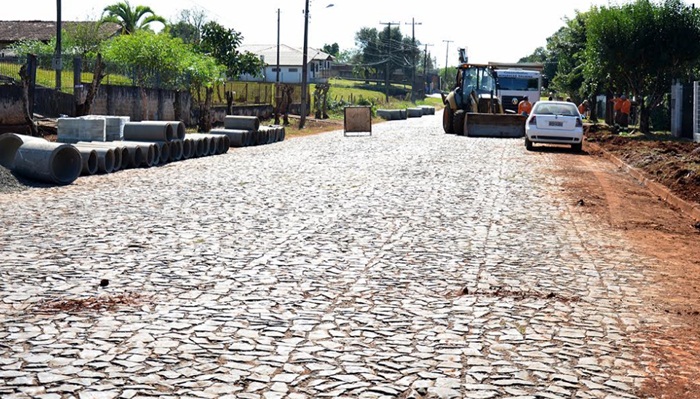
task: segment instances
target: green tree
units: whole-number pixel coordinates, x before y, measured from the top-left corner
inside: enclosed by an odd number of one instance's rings
[[[243,37],[240,33],[232,29],[228,29],[217,23],[218,22],[211,21],[202,26],[201,40],[198,47],[201,52],[211,56],[217,60],[221,65],[225,66],[227,74],[231,78],[236,78],[243,74],[249,74],[255,76],[261,76],[264,66],[264,62],[252,53],[248,52],[240,53],[237,49],[241,44]]]
[[[355,43],[358,49],[357,57],[353,61],[355,74],[367,79],[372,78],[378,78],[379,68],[383,66],[386,56],[382,53],[380,41],[377,29],[364,27],[357,32],[355,36]]]
[[[150,7],[140,5],[133,7],[126,1],[115,3],[104,8],[101,21],[106,22],[111,22],[119,24],[122,28],[122,33],[127,35],[132,34],[139,30],[148,28],[148,25],[154,22],[159,22],[165,25],[166,21],[163,17],[156,15]]]
[[[199,45],[201,38],[202,29],[208,18],[206,12],[198,8],[194,8],[180,11],[178,19],[174,22],[168,25],[167,29],[171,36],[181,38],[184,43]]]
[[[331,44],[324,44],[324,45],[321,50],[326,53],[331,55],[337,58],[340,52],[340,49],[338,43],[335,43]]]
[[[681,0],[665,0],[657,4],[647,0],[638,0],[633,3],[624,5],[593,8],[589,14],[587,26],[586,64],[585,71],[587,77],[592,80],[607,80],[619,91],[631,93],[640,103],[640,130],[646,133],[650,131],[650,111],[662,104],[664,95],[674,79],[686,79],[694,72],[700,58],[700,10],[686,5]]]
[[[549,67],[546,71],[546,76],[550,81],[550,87],[556,91],[566,93],[578,103],[589,96],[597,89],[584,75],[584,69],[586,62],[585,52],[587,43],[587,36],[586,25],[587,13],[577,13],[574,19],[565,19],[565,25],[547,40],[547,48],[549,55],[547,62]],[[551,76],[553,69],[555,73]]]

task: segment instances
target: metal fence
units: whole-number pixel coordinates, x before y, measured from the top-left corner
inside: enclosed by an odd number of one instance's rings
[[[36,84],[43,87],[58,88],[65,93],[72,93],[76,84],[86,84],[92,81],[95,68],[95,60],[66,55],[61,58],[61,71],[57,74],[56,70],[58,65],[52,56],[37,56],[37,69]],[[190,77],[186,74],[165,76],[154,69],[126,66],[112,63],[105,63],[105,71],[106,75],[101,84],[109,85],[136,86],[147,88],[172,90],[181,87],[193,87]],[[227,105],[227,91],[234,94],[233,103],[238,104],[274,104],[275,96],[275,83],[229,81],[215,86],[213,96],[213,105]],[[0,84],[20,83],[19,73],[21,66],[28,62],[26,57],[0,57]],[[191,88],[193,98],[204,100],[204,93],[198,93]],[[295,102],[300,102],[300,84],[294,91]]]

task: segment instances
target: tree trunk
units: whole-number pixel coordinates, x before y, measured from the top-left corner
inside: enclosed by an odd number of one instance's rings
[[[595,94],[591,97],[590,104],[590,111],[589,120],[592,122],[596,122],[598,121],[597,108],[597,95]]]
[[[640,102],[640,108],[639,121],[640,131],[645,134],[651,133],[650,124],[650,109],[647,107],[646,102],[642,96],[642,100]]]
[[[29,128],[31,136],[39,136],[38,128],[37,127],[30,112],[29,95],[29,89],[31,78],[27,70],[27,64],[24,64],[20,69],[19,74],[21,78],[23,90],[22,91],[22,108],[24,116]]]
[[[234,92],[232,91],[226,91],[225,94],[227,106],[227,115],[231,115],[233,114],[232,109],[234,101]]]
[[[182,112],[181,97],[181,93],[180,89],[175,91],[174,106],[174,117],[176,121],[182,121]]]
[[[93,75],[93,79],[88,88],[85,101],[80,104],[76,98],[76,116],[81,116],[88,115],[91,110],[91,106],[97,93],[97,91],[102,81],[106,75],[104,72],[106,66],[102,60],[101,54],[98,52]]]
[[[213,88],[205,88],[205,100],[203,105],[200,105],[200,115],[199,132],[207,132],[211,131],[212,126],[211,119],[211,106],[213,94]]]

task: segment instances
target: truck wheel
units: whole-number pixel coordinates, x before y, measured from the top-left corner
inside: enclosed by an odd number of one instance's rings
[[[456,135],[463,135],[464,133],[464,125],[466,122],[466,114],[464,110],[457,110],[454,115],[453,120],[453,129]]]
[[[454,115],[454,111],[451,109],[449,104],[446,104],[446,107],[444,108],[443,117],[443,128],[445,133],[452,134],[454,133],[453,123]]]

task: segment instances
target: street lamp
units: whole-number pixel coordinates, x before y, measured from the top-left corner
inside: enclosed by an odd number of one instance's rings
[[[308,64],[307,60],[308,56],[308,33],[309,11],[309,0],[305,0],[304,21],[303,57],[302,62],[302,85],[301,92],[300,115],[299,129],[303,129],[305,124],[306,118],[307,94],[307,86]],[[328,8],[335,6],[331,3],[325,7]]]

